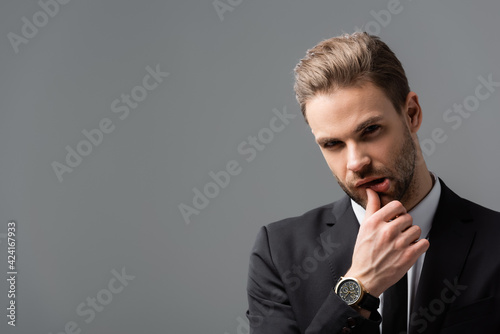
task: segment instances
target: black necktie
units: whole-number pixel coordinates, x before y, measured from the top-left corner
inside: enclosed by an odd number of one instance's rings
[[[384,292],[382,316],[382,334],[397,334],[406,333],[407,329],[407,303],[408,285],[407,274],[405,274],[399,281]]]

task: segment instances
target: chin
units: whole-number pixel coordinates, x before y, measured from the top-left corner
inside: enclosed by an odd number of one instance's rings
[[[387,195],[381,195],[379,194],[380,199],[381,203],[381,207],[385,206],[386,205],[395,199],[391,196]]]
[[[380,201],[380,206],[381,208],[388,204],[396,199],[392,194],[385,194],[377,193],[379,197]],[[367,201],[367,197],[365,196],[362,200],[362,205],[366,210]]]

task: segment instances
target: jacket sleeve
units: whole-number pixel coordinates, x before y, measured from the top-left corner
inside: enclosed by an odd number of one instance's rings
[[[373,312],[370,319],[365,318],[339,298],[331,288],[323,303],[309,324],[299,324],[300,314],[296,314],[278,270],[274,264],[270,248],[267,229],[263,227],[259,232],[250,257],[247,291],[248,297],[248,308],[247,315],[250,327],[250,334],[294,334],[299,333],[312,334],[329,333],[327,334],[342,333],[379,333],[381,318],[379,312]]]

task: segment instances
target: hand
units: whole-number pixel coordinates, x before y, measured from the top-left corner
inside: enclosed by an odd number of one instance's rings
[[[404,207],[399,201],[392,201],[380,209],[380,199],[377,193],[371,189],[367,188],[367,203],[365,217],[359,231],[354,249],[351,267],[345,275],[347,277],[354,277],[358,279],[369,293],[377,297],[404,276],[404,275],[416,261],[429,247],[429,241],[425,239],[419,239],[421,232],[420,227],[412,224],[413,220]]]

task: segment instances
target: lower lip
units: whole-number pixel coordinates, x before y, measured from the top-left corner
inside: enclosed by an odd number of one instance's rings
[[[390,187],[390,182],[388,178],[385,178],[383,181],[374,185],[367,187],[378,193],[382,193],[388,191]]]

